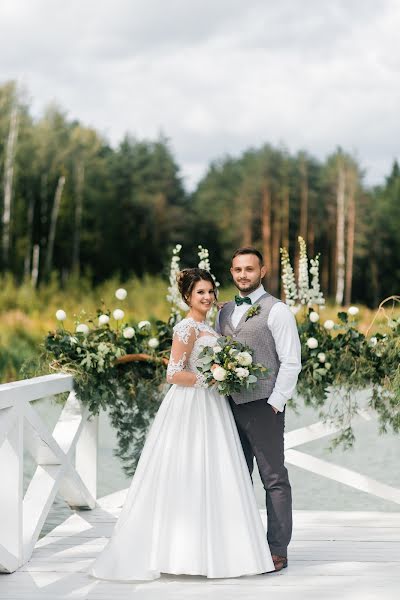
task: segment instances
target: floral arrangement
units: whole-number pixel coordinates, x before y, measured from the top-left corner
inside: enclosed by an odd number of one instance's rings
[[[122,459],[125,471],[129,474],[133,474],[149,426],[159,406],[165,384],[165,364],[167,363],[172,339],[172,329],[168,323],[157,321],[153,324],[146,320],[135,323],[126,322],[124,309],[118,308],[110,311],[104,307],[97,311],[97,318],[75,321],[72,331],[64,327],[67,320],[66,312],[61,309],[56,312],[56,317],[60,324],[56,331],[49,332],[44,343],[45,351],[40,360],[46,370],[67,372],[74,376],[74,388],[77,395],[83,403],[87,405],[92,414],[98,414],[101,409],[108,410],[112,425],[116,429],[118,445],[115,453]],[[122,302],[127,296],[127,291],[120,287],[115,293],[117,299]]]
[[[246,321],[260,313],[261,308],[260,304],[257,303],[253,305],[247,310],[245,317],[245,321]]]
[[[309,309],[308,315],[298,326],[302,350],[302,369],[297,386],[297,395],[302,397],[306,405],[314,406],[324,420],[340,426],[340,432],[332,441],[331,446],[343,445],[350,448],[354,442],[352,419],[363,407],[359,406],[354,392],[367,388],[372,389],[368,405],[378,413],[381,432],[386,431],[390,427],[396,432],[400,433],[400,318],[393,319],[384,311],[384,305],[389,302],[400,301],[400,297],[393,296],[383,301],[378,310],[387,317],[387,323],[390,333],[378,333],[371,337],[359,331],[357,321],[360,310],[355,306],[349,307],[347,311],[339,311],[336,322],[330,319],[320,322],[320,316],[316,311]],[[290,405],[296,408],[296,400],[291,400]]]
[[[351,447],[354,442],[352,420],[361,408],[357,403],[355,391],[371,387],[369,406],[378,413],[381,431],[386,431],[389,426],[396,432],[400,432],[400,318],[396,320],[387,315],[384,306],[389,302],[400,302],[400,296],[391,296],[381,303],[377,312],[385,315],[390,333],[367,337],[373,322],[365,335],[359,330],[357,321],[359,313],[358,307],[350,306],[347,311],[338,311],[336,322],[329,318],[321,324],[319,311],[325,308],[325,301],[319,285],[319,254],[308,263],[306,242],[299,236],[300,254],[297,284],[287,249],[281,247],[282,285],[287,304],[296,315],[302,307],[304,312],[298,322],[298,327],[302,350],[302,368],[296,389],[297,395],[302,397],[306,405],[311,405],[317,408],[322,419],[340,427],[340,433],[331,441],[331,446]],[[296,400],[292,399],[288,404],[296,409]]]
[[[287,248],[280,248],[281,256],[282,273],[281,277],[283,290],[286,298],[286,302],[295,314],[303,306],[310,307],[315,306],[322,306],[326,303],[320,288],[319,277],[319,254],[314,258],[310,260],[310,268],[308,262],[306,243],[300,235],[298,238],[300,250],[298,277],[297,285],[295,278],[294,271],[291,264]],[[311,287],[309,281],[309,275],[311,278]]]
[[[217,339],[217,343],[213,347],[205,346],[199,356],[199,360],[202,366],[200,368],[208,383],[216,382],[216,387],[219,393],[226,395],[253,387],[258,382],[258,377],[262,375],[265,377],[269,371],[266,367],[258,363],[253,363],[253,352],[250,347],[235,340],[233,340],[230,336],[222,336]]]
[[[55,313],[60,326],[46,336],[44,344],[45,351],[41,358],[41,373],[53,370],[71,373],[74,377],[75,392],[94,415],[101,409],[107,409],[117,433],[118,446],[116,453],[123,461],[126,472],[130,474],[134,471],[147,431],[166,389],[165,372],[172,341],[172,326],[175,319],[179,320],[184,309],[178,302],[179,298],[173,285],[173,271],[179,270],[179,253],[181,248],[178,244],[173,253],[168,297],[172,306],[169,322],[127,321],[122,305],[128,293],[121,287],[115,293],[118,305],[110,310],[103,305],[94,318],[78,318],[70,328],[65,327],[68,320],[64,310],[60,309]],[[400,302],[400,296],[392,296],[381,303],[376,313],[386,316],[387,332],[370,334],[374,321],[364,334],[358,326],[359,310],[354,306],[338,312],[337,319],[321,321],[320,310],[324,308],[324,299],[319,287],[319,266],[318,257],[310,261],[309,276],[305,276],[308,262],[305,244],[301,243],[301,249],[299,276],[300,281],[296,282],[287,251],[282,249],[282,283],[288,305],[296,312],[302,307],[302,312],[297,314],[298,328],[302,350],[302,367],[297,386],[297,395],[302,397],[305,403],[316,407],[321,417],[341,427],[340,434],[333,440],[332,445],[351,446],[354,441],[352,420],[359,410],[354,392],[367,387],[372,390],[369,405],[379,416],[380,430],[385,431],[389,428],[400,433],[400,318],[394,318],[393,311],[387,312],[388,303]],[[204,372],[221,386],[219,390],[223,393],[255,384],[254,377],[267,374],[262,365],[245,364],[252,356],[250,348],[220,339],[221,352],[204,349]],[[208,252],[199,246],[200,265],[209,270]],[[252,318],[256,313],[257,304],[249,308],[246,318]],[[287,404],[296,410],[298,401],[295,397]],[[211,365],[216,366],[211,374]]]

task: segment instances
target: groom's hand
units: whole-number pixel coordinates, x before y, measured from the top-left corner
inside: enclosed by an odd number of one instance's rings
[[[278,413],[278,409],[276,409],[271,403],[270,405],[274,411],[276,415]]]

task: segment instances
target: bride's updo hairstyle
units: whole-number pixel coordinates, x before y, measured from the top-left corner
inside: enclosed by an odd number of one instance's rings
[[[184,302],[189,305],[189,300],[195,284],[199,281],[207,281],[212,285],[215,299],[217,299],[217,289],[211,274],[207,270],[195,267],[197,268],[183,268],[177,275],[178,288]]]

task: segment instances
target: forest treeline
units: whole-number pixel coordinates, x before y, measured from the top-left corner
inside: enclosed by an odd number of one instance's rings
[[[371,190],[364,184],[362,169],[356,158],[338,147],[323,162],[304,151],[292,154],[282,147],[276,148],[268,144],[246,151],[239,157],[226,156],[212,162],[196,190],[189,194],[184,190],[179,167],[165,137],[153,141],[139,140],[127,134],[115,148],[96,130],[68,117],[63,109],[55,105],[49,106],[40,119],[33,119],[26,95],[11,81],[0,85],[0,122],[1,272],[11,272],[19,281],[30,279],[35,287],[57,275],[62,286],[68,278],[86,274],[95,284],[117,274],[123,279],[135,275],[166,273],[172,249],[177,242],[183,245],[182,264],[195,264],[197,245],[201,244],[209,249],[213,271],[222,283],[227,282],[230,256],[237,246],[251,244],[263,251],[268,269],[268,289],[275,294],[280,294],[280,246],[286,246],[297,266],[299,234],[306,240],[310,257],[321,252],[321,286],[325,295],[338,303],[363,302],[372,306],[385,297],[400,291],[400,170],[396,160],[385,181]]]

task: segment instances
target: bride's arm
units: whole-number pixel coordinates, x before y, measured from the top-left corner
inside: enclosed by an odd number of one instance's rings
[[[175,325],[170,357],[167,369],[167,382],[184,386],[195,386],[199,383],[199,379],[195,373],[185,370],[186,366],[194,345],[197,335],[195,327],[191,326],[186,322],[181,322]]]

